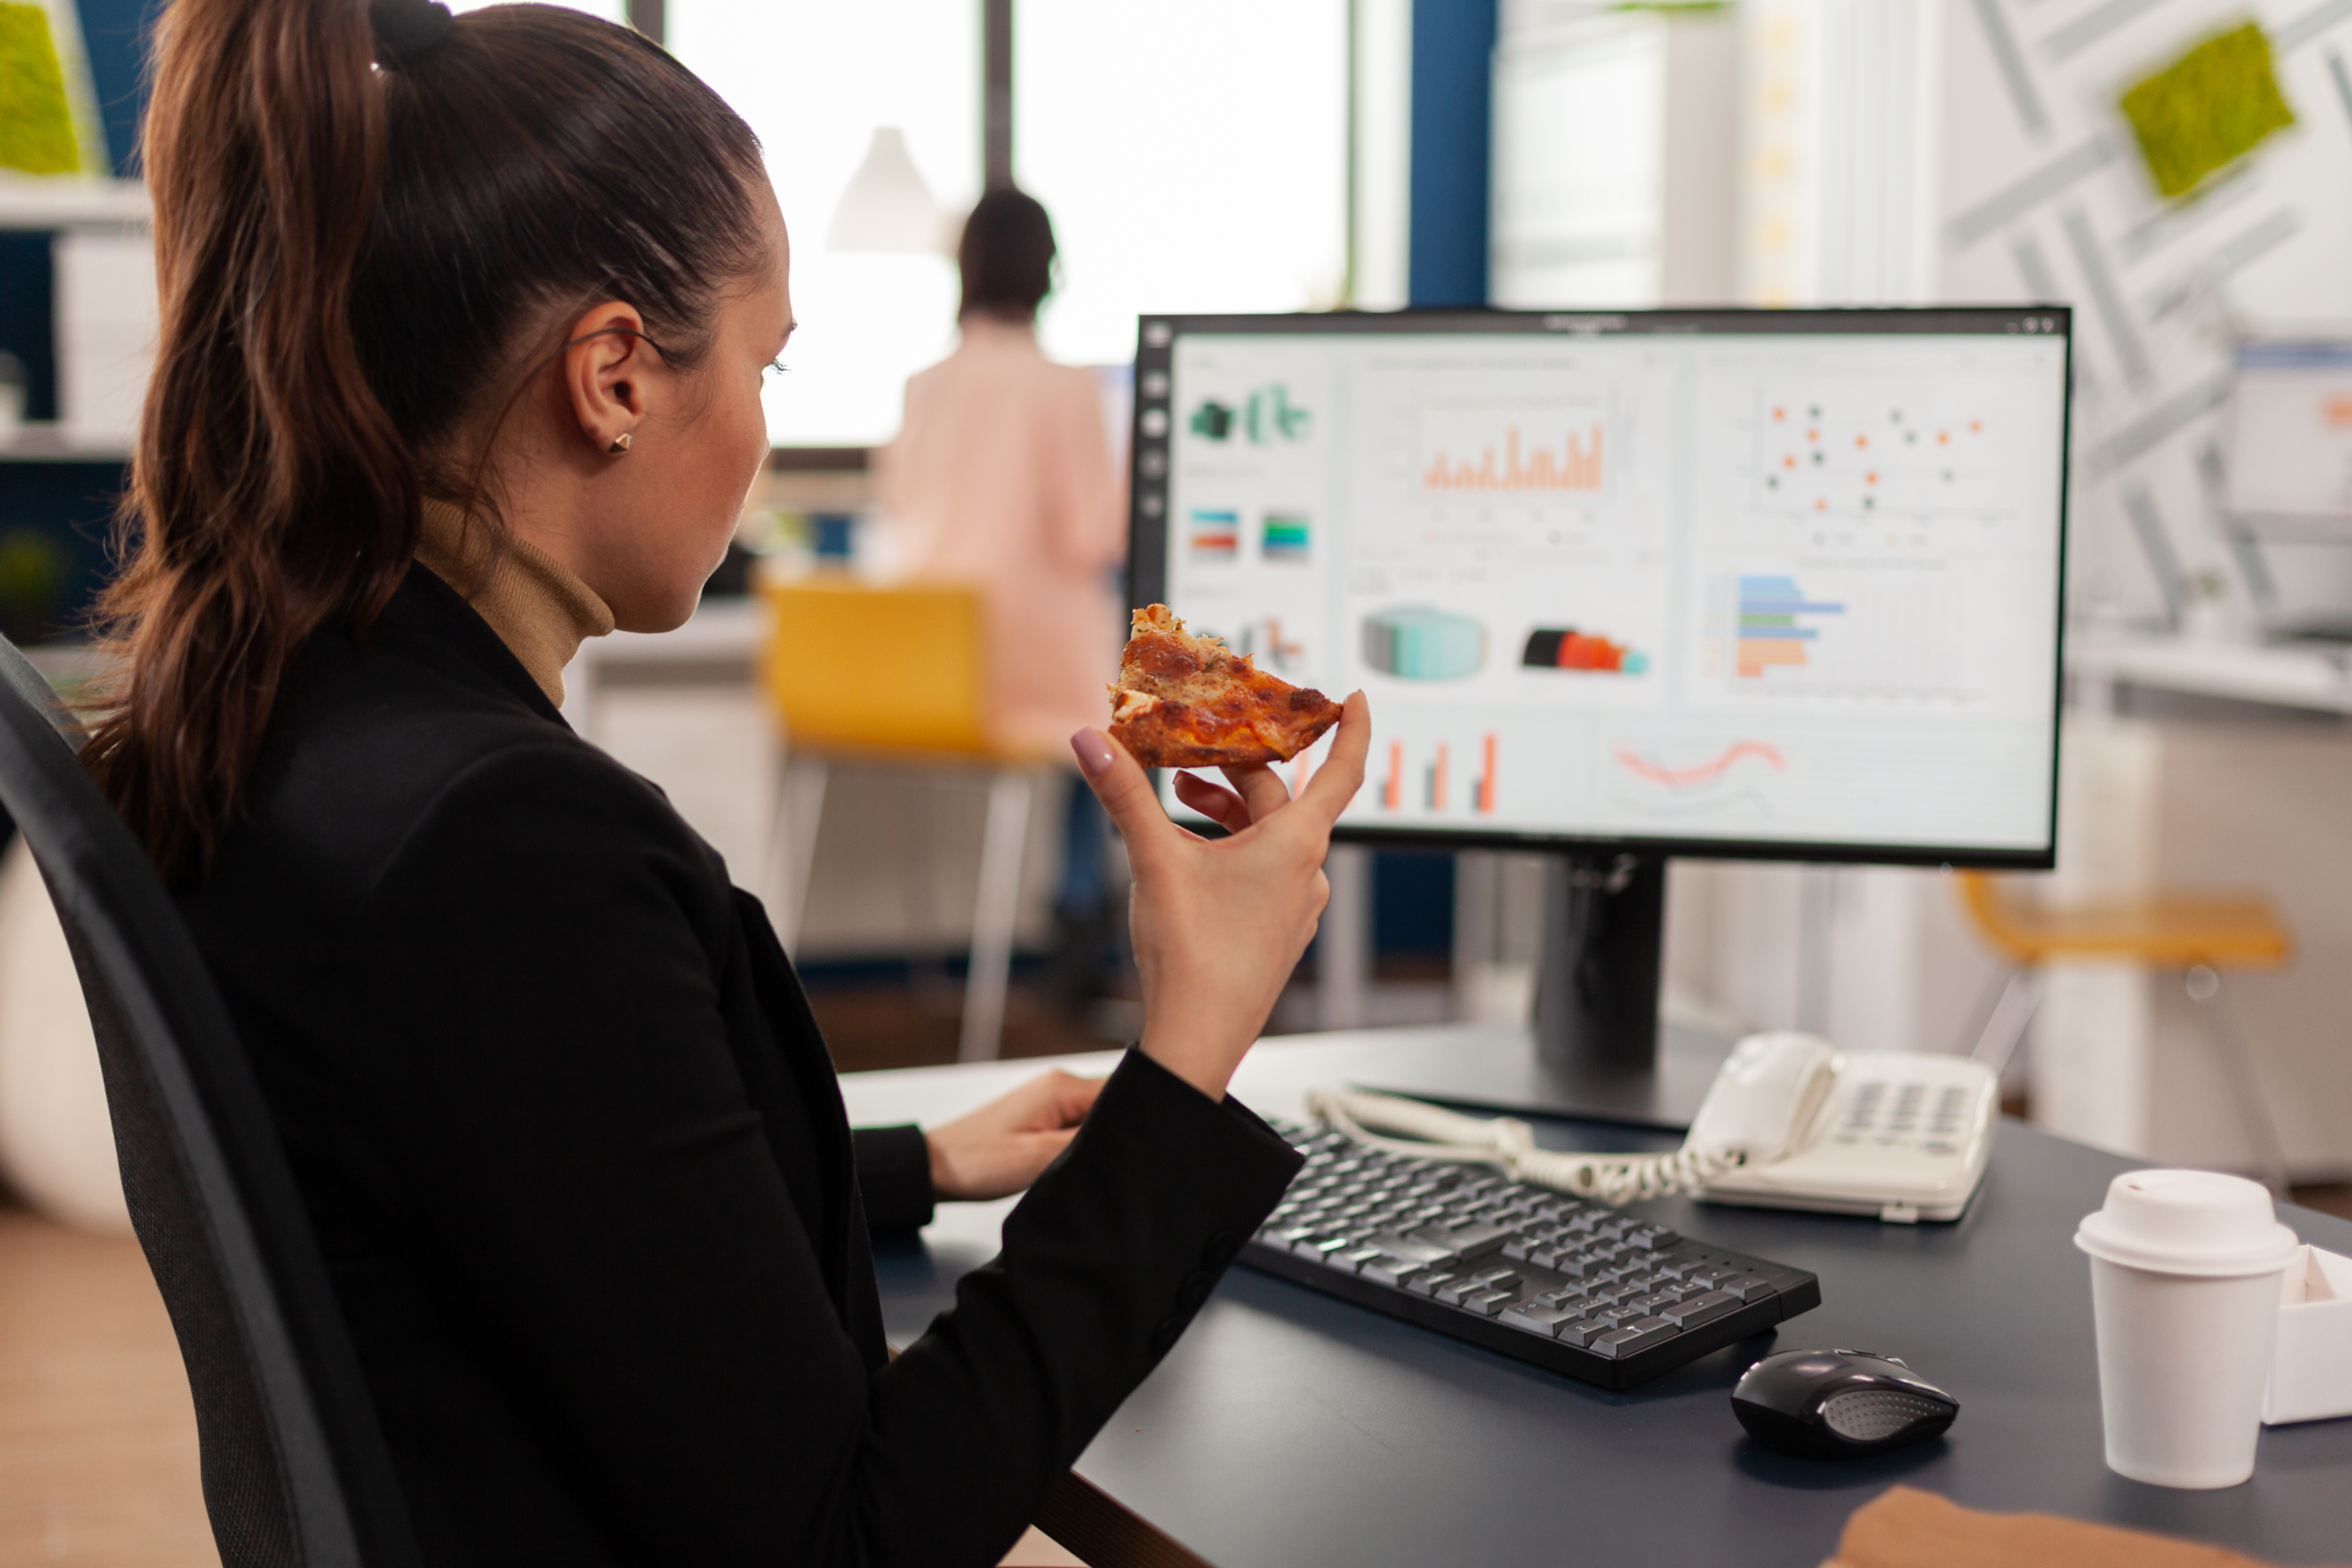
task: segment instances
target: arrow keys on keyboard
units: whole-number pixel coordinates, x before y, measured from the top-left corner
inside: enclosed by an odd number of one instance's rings
[[[1501,1313],[1505,1321],[1548,1335],[1563,1324],[1575,1320],[1579,1315],[1575,1309],[1561,1306],[1528,1302],[1509,1307]]]
[[[1718,1290],[1705,1293],[1689,1300],[1662,1308],[1659,1315],[1685,1328],[1693,1327],[1714,1321],[1738,1310],[1742,1303],[1728,1292]]]
[[[1472,1219],[1447,1224],[1429,1224],[1410,1233],[1411,1239],[1444,1249],[1441,1256],[1427,1260],[1433,1263],[1443,1261],[1469,1261],[1498,1249],[1517,1233],[1507,1226]]]
[[[1381,1231],[1367,1237],[1368,1244],[1378,1247],[1393,1256],[1426,1265],[1433,1265],[1453,1260],[1458,1255],[1454,1249],[1409,1233]]]
[[[1676,1326],[1664,1318],[1643,1318],[1630,1324],[1615,1328],[1595,1338],[1588,1347],[1598,1353],[1615,1359],[1636,1352],[1671,1337],[1678,1331]]]

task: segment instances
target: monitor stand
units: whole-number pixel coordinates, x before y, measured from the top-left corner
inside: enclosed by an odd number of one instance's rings
[[[1677,1071],[1688,1051],[1662,1049],[1660,1005],[1667,863],[1660,854],[1551,855],[1546,871],[1534,1013],[1536,1080],[1547,1110],[1644,1125],[1686,1127],[1714,1075],[1710,1052],[1691,1071]]]
[[[1372,1086],[1488,1110],[1562,1116],[1681,1131],[1689,1126],[1732,1042],[1720,1037],[1661,1022],[1659,1012],[1666,877],[1664,856],[1586,852],[1555,853],[1547,866],[1531,1051],[1454,1058],[1439,1071],[1418,1072],[1403,1062],[1384,1065]]]

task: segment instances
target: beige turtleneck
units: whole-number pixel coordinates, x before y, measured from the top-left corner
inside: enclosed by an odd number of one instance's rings
[[[501,543],[487,521],[469,521],[455,505],[429,500],[424,505],[417,560],[466,599],[499,637],[556,708],[564,703],[562,671],[586,637],[604,636],[615,628],[612,612],[591,587],[550,555],[526,541],[509,536]]]

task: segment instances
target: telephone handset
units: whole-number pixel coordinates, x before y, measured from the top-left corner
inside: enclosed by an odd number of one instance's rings
[[[1991,1069],[1972,1058],[1927,1052],[1840,1052],[1817,1036],[1776,1031],[1738,1041],[1710,1089],[1680,1151],[1656,1155],[1567,1153],[1537,1148],[1530,1127],[1511,1118],[1477,1119],[1388,1095],[1318,1090],[1307,1096],[1310,1113],[1363,1142],[1409,1156],[1494,1163],[1516,1177],[1614,1204],[1686,1190],[1704,1201],[1871,1215],[1896,1222],[1957,1219],[1980,1184],[1998,1120],[1998,1080]],[[1381,1137],[1379,1132],[1403,1133],[1417,1142]]]
[[[1738,1043],[1719,1071],[1690,1128],[1686,1146],[1738,1150],[1748,1165],[1775,1163],[1801,1144],[1836,1080],[1843,1058],[1828,1042],[1809,1035],[1785,1032],[1749,1036]]]

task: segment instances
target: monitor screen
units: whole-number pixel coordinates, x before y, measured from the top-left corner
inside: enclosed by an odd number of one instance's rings
[[[2224,418],[2225,468],[2224,508],[2235,520],[2270,532],[2340,539],[2352,524],[2352,342],[2325,340],[2252,340],[2237,345],[2236,373]]]
[[[1366,783],[1341,822],[1348,837],[1403,840],[1612,846],[1709,855],[2048,866],[2053,851],[2070,318],[2062,307],[1970,310],[1570,313],[1469,312],[1148,318],[1141,323],[1133,448],[1131,589],[1295,684],[1369,694],[1375,728]],[[1288,766],[1294,783],[1317,766],[1328,739]]]

